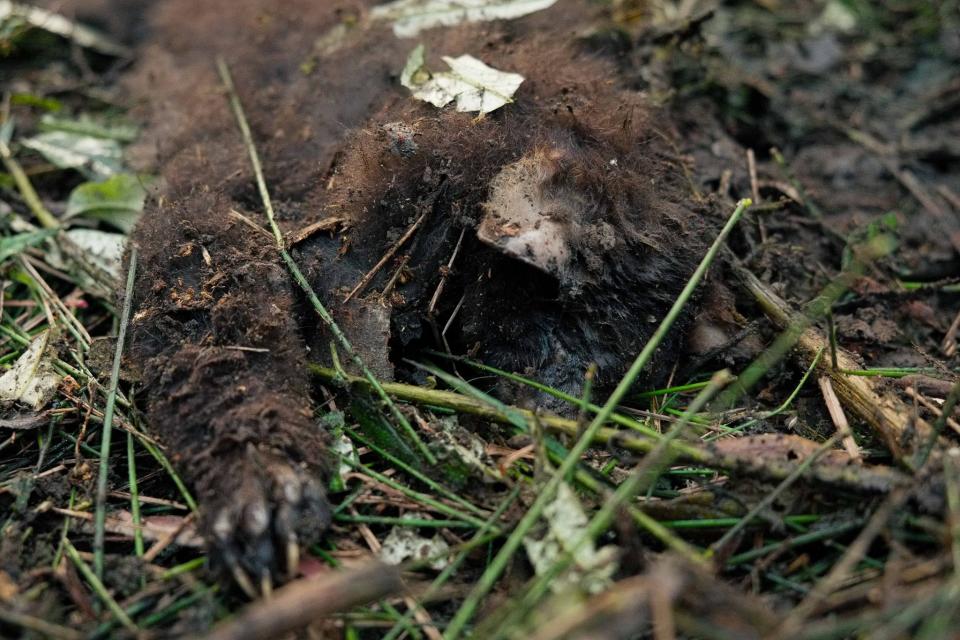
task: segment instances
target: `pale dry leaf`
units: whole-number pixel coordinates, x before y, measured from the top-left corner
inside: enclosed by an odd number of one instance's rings
[[[61,169],[74,169],[93,177],[107,178],[122,170],[122,150],[119,142],[114,139],[102,138],[65,131],[50,131],[22,140],[20,144],[43,155],[50,162]]]
[[[96,51],[103,54],[121,57],[131,57],[132,53],[130,49],[113,40],[101,32],[70,20],[59,14],[37,7],[26,4],[12,2],[8,0],[0,0],[0,22],[9,19],[19,19],[34,27],[65,38],[71,40],[82,47]]]
[[[453,26],[463,23],[478,22],[518,18],[547,8],[555,4],[556,0],[398,0],[373,8],[370,15],[371,19],[392,22],[394,34],[401,38],[410,38],[427,29],[439,26]]]
[[[443,60],[451,69],[446,72],[431,73],[426,67],[424,61],[424,48],[421,43],[411,54],[401,75],[401,84],[412,91],[413,97],[427,102],[439,108],[455,101],[457,110],[463,112],[489,113],[509,103],[524,79],[522,75],[497,70],[466,54],[455,58],[444,56]]]
[[[383,541],[379,557],[386,564],[397,565],[409,559],[420,560],[434,559],[430,566],[436,570],[442,570],[447,564],[446,554],[450,551],[448,543],[438,534],[431,538],[426,538],[417,534],[415,530],[409,527],[394,526],[388,535]],[[416,514],[408,514],[409,517]]]
[[[543,517],[549,526],[547,532],[539,539],[529,536],[524,539],[524,547],[536,573],[540,574],[546,571],[566,552],[572,552],[574,559],[573,567],[566,574],[555,580],[552,585],[553,590],[558,592],[574,585],[589,593],[598,593],[608,586],[616,567],[616,547],[609,546],[597,549],[591,540],[574,549],[574,543],[580,538],[589,522],[588,518],[578,497],[565,482],[559,486],[556,497],[544,508]]]
[[[53,355],[50,343],[51,335],[48,329],[35,337],[28,348],[17,360],[10,369],[0,376],[0,402],[5,403],[20,402],[37,411],[43,408],[54,396],[62,378],[53,367]]]
[[[185,517],[172,515],[143,516],[140,524],[141,536],[148,541],[157,541],[165,539],[176,532],[175,544],[191,548],[199,548],[203,546],[203,540],[193,522],[186,522]],[[134,537],[137,526],[134,521],[133,516],[129,511],[122,510],[113,512],[107,522],[108,529],[113,533],[130,537]]]
[[[121,260],[126,246],[127,238],[124,234],[114,233],[88,229],[71,229],[60,237],[61,244],[66,245],[72,250],[68,252],[74,259],[82,259],[86,267],[95,271],[99,277],[111,281],[120,282],[122,275],[122,267]]]

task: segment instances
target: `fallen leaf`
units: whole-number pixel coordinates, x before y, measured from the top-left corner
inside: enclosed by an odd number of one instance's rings
[[[122,266],[121,262],[127,239],[124,234],[113,233],[88,229],[71,229],[60,236],[60,243],[64,245],[70,257],[75,260],[82,260],[84,270],[91,272],[102,280],[119,282],[122,276]]]
[[[94,118],[82,113],[77,118],[66,118],[46,113],[40,120],[39,129],[44,132],[53,131],[58,131],[99,138],[111,139],[124,143],[132,142],[137,138],[138,132],[137,126],[119,118]]]
[[[117,174],[107,179],[97,182],[86,182],[76,187],[69,196],[65,218],[70,218],[79,216],[102,220],[127,233],[131,231],[142,212],[146,197],[146,192],[139,177],[129,174]]]
[[[386,564],[397,565],[408,559],[423,560],[435,558],[430,566],[435,570],[442,570],[448,563],[446,556],[449,550],[449,544],[438,534],[429,539],[418,534],[411,527],[394,526],[383,541],[379,557]],[[411,517],[415,514],[407,514]]]
[[[119,143],[116,139],[96,137],[78,133],[63,131],[49,131],[22,140],[21,144],[26,147],[35,150],[56,166],[63,169],[74,169],[91,176],[106,178],[120,171],[122,164],[122,151]]]
[[[52,399],[63,377],[54,370],[52,363],[53,355],[50,346],[50,331],[46,330],[35,337],[28,348],[16,361],[11,368],[0,377],[0,402],[5,403],[20,402],[38,411]]]
[[[443,107],[455,100],[457,111],[489,113],[513,101],[512,97],[524,79],[521,75],[497,70],[468,55],[462,55],[456,58],[445,56],[441,59],[451,68],[446,72],[431,73],[426,67],[424,61],[424,47],[421,43],[410,55],[401,75],[401,84],[411,90],[414,97],[439,107]]]
[[[7,259],[20,253],[24,250],[38,244],[56,233],[56,229],[43,229],[39,230],[26,232],[0,238],[0,262],[5,262]]]
[[[72,41],[84,48],[88,48],[103,54],[121,57],[128,57],[132,56],[130,49],[114,41],[101,32],[72,21],[59,14],[25,4],[15,3],[8,0],[0,0],[0,22],[13,18],[20,20],[34,27],[62,37]]]
[[[439,26],[452,26],[465,23],[517,18],[552,6],[557,0],[398,0],[373,8],[370,13],[371,19],[392,22],[394,34],[401,38],[415,37],[420,31]]]
[[[537,574],[545,573],[565,552],[573,552],[574,562],[571,569],[565,575],[553,581],[552,587],[555,592],[562,591],[565,587],[576,586],[589,593],[598,593],[607,587],[616,568],[615,557],[616,547],[608,546],[598,550],[592,541],[588,541],[575,550],[572,544],[579,539],[588,524],[589,520],[576,494],[566,483],[562,483],[552,501],[544,508],[543,517],[548,522],[548,532],[539,539],[527,535],[523,542],[528,556]]]

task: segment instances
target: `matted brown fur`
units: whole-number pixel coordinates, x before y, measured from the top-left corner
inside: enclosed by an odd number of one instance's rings
[[[345,329],[356,338],[374,321],[385,324],[395,362],[432,343],[424,311],[463,228],[465,241],[433,320],[445,321],[463,298],[450,338],[496,365],[533,370],[545,381],[575,391],[589,361],[600,364],[602,384],[615,379],[649,336],[700,255],[699,216],[688,209],[679,170],[667,151],[668,120],[649,110],[642,96],[618,86],[613,66],[567,43],[594,11],[588,2],[570,2],[516,21],[434,30],[422,35],[431,57],[469,53],[497,67],[526,76],[513,104],[482,119],[414,102],[395,79],[415,42],[395,38],[386,27],[356,29],[336,52],[318,56],[314,42],[351,12],[362,17],[364,8],[300,0],[293,2],[171,0],[151,6],[140,62],[126,81],[148,131],[135,156],[161,174],[164,185],[134,234],[141,252],[132,329],[132,355],[143,370],[150,425],[202,502],[206,534],[217,551],[259,573],[284,565],[277,556],[287,542],[314,541],[329,521],[323,491],[327,438],[313,418],[306,363],[308,346],[322,359],[329,338],[293,287],[269,236],[239,221],[234,211],[261,225],[265,223],[246,154],[215,71],[214,58],[221,54],[230,64],[260,151],[282,229],[290,233],[333,214],[348,221],[342,235],[315,234],[293,250],[319,296],[347,320]],[[474,237],[491,181],[505,166],[524,158],[543,163],[542,193],[573,198],[585,232],[571,243],[576,277],[559,278],[499,252]],[[375,297],[392,267],[372,283],[353,309],[387,308],[351,325],[351,307],[339,308],[342,296],[420,213],[429,217],[408,248],[410,271],[389,305]],[[398,121],[414,130],[418,152],[405,158],[393,153],[383,125]],[[368,355],[378,347],[360,337],[360,350]]]
[[[664,139],[669,125],[663,114],[652,111],[644,96],[617,86],[611,64],[571,47],[554,45],[549,34],[534,33],[521,41],[491,42],[484,48],[499,67],[525,75],[515,103],[482,119],[413,101],[401,92],[350,138],[330,179],[331,190],[312,194],[317,208],[348,220],[336,258],[320,237],[300,249],[309,258],[316,245],[324,258],[311,272],[327,294],[356,282],[413,220],[426,213],[425,229],[411,242],[406,281],[392,298],[394,351],[401,356],[422,343],[441,350],[425,321],[431,296],[464,228],[468,229],[434,316],[442,327],[455,311],[449,339],[488,363],[512,370],[530,372],[547,384],[578,394],[587,365],[597,363],[601,388],[617,380],[652,333],[702,255],[703,220],[690,209],[688,189]],[[501,190],[522,189],[517,198],[546,198],[553,204],[549,219],[560,228],[577,227],[565,240],[569,264],[561,270],[538,269],[476,238],[481,219],[490,215],[491,183],[509,164],[526,163],[536,185],[499,184]],[[390,132],[393,123],[402,123],[418,149],[411,156],[397,152]],[[680,331],[665,346],[664,354],[674,352]],[[385,284],[391,274],[389,268],[370,288]],[[673,359],[666,354],[656,368],[669,368]]]

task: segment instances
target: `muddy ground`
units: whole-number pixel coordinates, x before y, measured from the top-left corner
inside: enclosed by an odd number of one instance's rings
[[[721,367],[742,372],[779,334],[734,270],[743,267],[798,310],[810,310],[827,285],[840,279],[849,287],[831,301],[836,340],[860,368],[897,369],[897,379],[869,378],[879,392],[913,407],[902,373],[932,397],[946,397],[954,379],[960,225],[959,29],[956,5],[917,2],[879,9],[870,3],[671,3],[568,1],[518,19],[431,29],[412,40],[396,38],[387,24],[366,23],[371,3],[228,1],[139,3],[77,0],[47,4],[114,35],[135,49],[128,66],[111,69],[110,83],[144,131],[126,155],[133,167],[160,176],[132,238],[140,249],[125,377],[136,384],[146,423],[197,497],[212,573],[230,591],[229,568],[280,581],[287,577],[289,542],[315,550],[345,493],[330,482],[336,466],[329,432],[317,422],[330,408],[381,412],[367,394],[312,379],[308,363],[333,366],[331,336],[276,254],[247,154],[214,62],[219,56],[229,64],[256,142],[281,231],[308,281],[378,378],[428,386],[437,382],[412,362],[446,362],[433,352],[464,355],[579,397],[589,365],[598,365],[591,393],[604,399],[651,336],[739,199],[756,200],[730,239],[729,246],[635,386],[629,406],[669,417],[637,393],[703,379]],[[397,79],[415,43],[424,42],[430,63],[465,51],[525,78],[512,104],[482,118],[414,101]],[[776,363],[724,424],[761,416],[742,431],[823,440],[835,430],[816,385],[810,383],[785,415],[768,415],[791,393],[810,362],[801,356]],[[665,488],[675,501],[649,506],[669,521],[740,515],[771,488],[742,473],[712,478],[710,485],[675,479]],[[774,505],[786,513],[840,514],[851,519],[879,499],[874,490],[833,493],[814,483]],[[576,407],[530,388],[446,363],[446,368],[506,403],[576,419]],[[615,528],[625,582],[649,568],[661,546],[624,518]],[[724,576],[738,590],[764,594],[766,606],[787,607],[803,598],[764,572],[730,568]],[[897,452],[854,411],[849,417],[868,468],[904,468]],[[940,544],[889,535],[880,554],[904,563],[939,558]],[[500,454],[530,444],[481,420],[462,417],[463,426]],[[918,519],[943,517],[943,479],[912,505]],[[700,597],[686,608],[713,622],[738,595]],[[647,624],[612,615],[599,637],[642,637]],[[463,492],[487,507],[499,503],[507,483],[465,486]],[[413,225],[415,232],[348,303],[343,299]],[[517,565],[485,610],[508,600],[530,572]],[[173,623],[171,634],[207,626],[220,615],[207,608]],[[624,475],[631,457],[614,442],[594,455]],[[738,612],[732,633],[762,634],[764,616]],[[864,260],[861,247],[880,236],[896,238],[896,249]],[[336,528],[331,536],[353,551],[360,532]],[[798,453],[771,448],[755,456],[794,463]],[[455,589],[466,590],[485,565],[476,559]],[[797,555],[778,579],[819,558]],[[760,533],[725,553],[763,547]],[[437,622],[457,611],[443,604],[431,610]],[[517,214],[527,207],[542,218],[533,226]],[[590,619],[570,637],[593,637]],[[432,416],[404,409],[420,425]],[[671,579],[698,582],[678,569]],[[880,608],[896,605],[896,587]],[[358,370],[335,348],[350,374]]]

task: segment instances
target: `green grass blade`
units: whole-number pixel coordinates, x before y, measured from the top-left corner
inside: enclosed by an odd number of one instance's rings
[[[137,247],[133,246],[130,253],[130,260],[125,292],[125,296],[115,351],[103,422],[96,500],[94,544],[94,568],[97,578],[103,578],[105,520],[107,487],[112,426],[116,402],[122,353],[131,311],[137,260]]]

